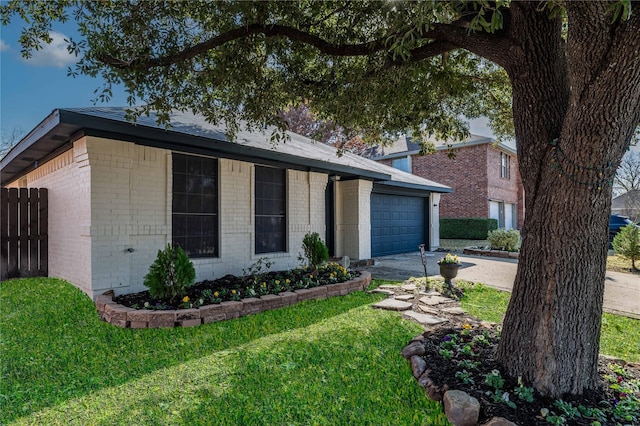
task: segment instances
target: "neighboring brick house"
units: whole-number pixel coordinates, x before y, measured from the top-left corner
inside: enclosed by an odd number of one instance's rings
[[[198,281],[230,274],[237,275],[265,255],[275,262],[277,270],[298,266],[302,239],[307,232],[318,232],[326,240],[332,255],[363,259],[382,254],[416,251],[422,242],[432,249],[439,245],[437,204],[440,194],[450,192],[451,188],[348,153],[338,158],[336,149],[292,133],[288,142],[272,146],[269,132],[239,131],[236,142],[227,141],[223,128],[207,123],[203,117],[184,113],[172,113],[170,128],[157,125],[154,117],[140,117],[135,124],[125,121],[125,108],[56,109],[0,161],[1,185],[14,188],[48,188],[49,246],[49,275],[66,279],[93,297],[112,289],[116,295],[144,290],[143,278],[159,250],[169,242],[183,246],[195,264]],[[3,257],[8,249],[2,245]]]
[[[488,217],[498,219],[499,227],[509,229],[519,229],[523,223],[525,211],[523,189],[518,168],[516,151],[511,147],[483,136],[471,135],[466,141],[450,146],[456,158],[448,158],[449,148],[443,144],[437,144],[437,153],[420,155],[420,147],[408,138],[401,138],[389,147],[377,147],[367,153],[367,157],[391,166],[425,178],[433,179],[453,188],[454,192],[441,195],[439,206],[440,218],[476,218]]]

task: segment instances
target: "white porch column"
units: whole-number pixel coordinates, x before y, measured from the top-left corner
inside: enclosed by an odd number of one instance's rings
[[[371,222],[370,211],[371,193],[373,186],[373,182],[364,180],[336,181],[336,221],[335,225],[336,253],[338,257],[346,255],[353,259],[369,259],[371,255]]]
[[[432,192],[429,199],[430,204],[429,207],[429,222],[430,226],[429,239],[429,250],[433,251],[439,247],[440,234],[439,233],[439,206],[441,194]]]

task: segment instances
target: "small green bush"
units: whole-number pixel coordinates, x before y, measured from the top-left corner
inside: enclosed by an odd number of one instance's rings
[[[447,239],[467,239],[482,240],[486,239],[489,231],[497,229],[498,225],[498,221],[496,219],[486,218],[441,218],[439,222],[440,226],[440,238]]]
[[[191,261],[181,247],[173,247],[169,243],[164,250],[159,250],[156,259],[149,269],[148,273],[144,278],[144,284],[149,290],[151,296],[155,298],[165,298],[170,297],[172,301],[176,296],[181,297],[185,294],[187,288],[193,284],[195,280],[195,269]]]
[[[315,233],[307,233],[303,239],[302,246],[307,261],[309,266],[316,270],[320,265],[327,260],[329,256],[328,252],[328,248],[324,242],[323,242],[318,233],[314,232]]]
[[[513,252],[518,251],[520,242],[520,234],[518,230],[513,229],[509,230],[503,229],[497,229],[489,232],[487,238],[490,244],[492,249],[497,250],[504,250]]]
[[[615,236],[612,243],[615,252],[624,258],[631,260],[633,269],[637,269],[635,263],[636,260],[640,260],[640,228],[632,224],[630,224],[621,228],[619,232]]]

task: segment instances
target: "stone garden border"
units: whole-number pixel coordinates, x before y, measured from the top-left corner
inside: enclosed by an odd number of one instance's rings
[[[463,248],[463,254],[494,257],[503,258],[519,259],[519,252],[511,252],[498,250],[482,249],[478,249],[469,247]]]
[[[96,308],[100,317],[107,322],[117,327],[138,329],[149,328],[189,327],[218,321],[226,320],[292,305],[305,300],[320,299],[336,296],[343,296],[353,292],[365,290],[371,281],[371,274],[366,271],[359,271],[361,275],[351,280],[340,283],[324,285],[312,288],[280,293],[276,295],[266,295],[255,298],[248,298],[237,301],[226,301],[219,304],[206,305],[196,308],[173,310],[157,310],[134,309],[119,304],[113,301],[113,292],[108,292],[97,297],[95,301]]]

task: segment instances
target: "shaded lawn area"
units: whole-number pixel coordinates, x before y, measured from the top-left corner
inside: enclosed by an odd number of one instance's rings
[[[117,328],[101,321],[88,297],[64,281],[49,278],[7,281],[0,284],[0,354],[2,358],[0,389],[0,423],[33,424],[315,424],[319,425],[386,424],[444,425],[448,423],[439,405],[426,399],[400,352],[409,340],[422,331],[418,325],[402,319],[395,313],[371,309],[368,305],[385,297],[361,292],[319,301],[309,301],[293,306],[237,319],[190,328],[132,330]]]

